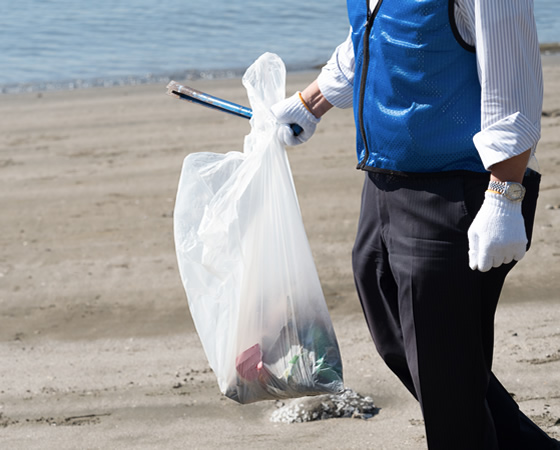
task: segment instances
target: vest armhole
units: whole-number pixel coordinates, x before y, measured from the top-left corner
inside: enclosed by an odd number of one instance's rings
[[[448,12],[450,25],[454,36],[458,43],[465,49],[470,52],[475,53],[476,50],[475,47],[467,43],[461,36],[458,29],[455,18],[455,0],[449,0],[448,7]]]

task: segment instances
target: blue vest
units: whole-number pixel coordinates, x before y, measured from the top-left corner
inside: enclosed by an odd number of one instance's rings
[[[354,112],[357,129],[357,144],[358,168],[377,171],[424,173],[463,170],[481,172],[485,170],[472,139],[480,129],[481,92],[474,49],[462,40],[455,26],[453,0],[380,0],[375,10],[370,15],[367,0],[347,0],[348,13],[353,32],[352,36],[355,55]]]

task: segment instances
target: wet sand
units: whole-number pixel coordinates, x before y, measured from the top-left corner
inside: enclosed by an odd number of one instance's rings
[[[174,200],[183,157],[192,152],[242,150],[243,137],[249,132],[249,122],[166,97],[165,86],[143,86],[0,96],[0,230],[0,422],[0,447],[13,449],[128,448],[344,448],[409,449],[426,448],[420,407],[378,358],[359,309],[351,272],[350,254],[356,228],[363,174],[355,169],[353,117],[350,110],[334,110],[322,120],[315,137],[306,145],[288,150],[306,228],[342,352],[347,386],[374,399],[381,412],[369,420],[337,419],[299,424],[277,424],[268,419],[278,405],[271,401],[241,406],[221,395],[192,325],[175,260],[172,226]],[[497,313],[495,372],[528,415],[552,435],[560,437],[560,63],[557,55],[544,56],[546,90],[541,141],[537,150],[543,178],[531,250],[510,275]],[[242,104],[248,104],[240,80],[189,82],[193,87]],[[306,85],[317,73],[288,75],[288,94]]]

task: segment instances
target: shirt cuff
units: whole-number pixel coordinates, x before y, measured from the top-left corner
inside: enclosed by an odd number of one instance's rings
[[[353,100],[354,62],[354,52],[350,33],[345,42],[338,46],[329,60],[323,68],[317,79],[319,88],[326,99],[334,106],[340,108],[348,108],[352,106]]]
[[[496,122],[490,126],[476,134],[473,139],[475,145],[484,165],[487,170],[493,165],[521,154],[530,149],[534,151],[537,143],[540,138],[540,127],[535,125],[525,116],[519,111]]]
[[[348,108],[353,106],[353,86],[341,72],[337,72],[330,70],[325,66],[322,70],[317,79],[319,88],[321,92],[328,102],[334,106],[340,108]]]

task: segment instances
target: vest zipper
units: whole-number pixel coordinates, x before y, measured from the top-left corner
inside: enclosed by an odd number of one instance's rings
[[[378,0],[376,6],[372,12],[369,11],[369,0],[366,0],[367,16],[367,20],[366,27],[363,38],[363,51],[362,70],[360,84],[358,117],[360,132],[365,150],[365,155],[362,161],[358,166],[359,169],[364,169],[367,164],[367,161],[369,157],[369,150],[365,130],[363,117],[364,103],[364,95],[369,63],[369,43],[370,35],[373,25],[374,20],[378,12],[383,0]]]

